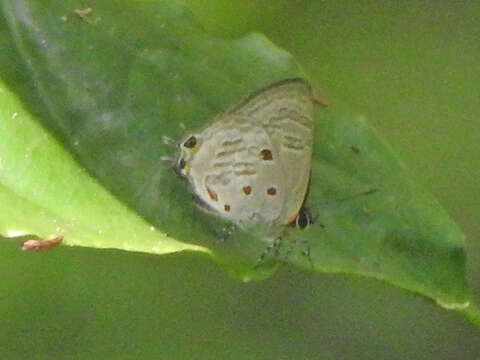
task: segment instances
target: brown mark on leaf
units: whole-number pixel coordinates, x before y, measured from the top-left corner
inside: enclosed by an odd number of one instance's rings
[[[313,94],[313,100],[316,105],[320,105],[321,106],[326,107],[329,105],[327,100],[324,95],[320,93],[315,91]]]

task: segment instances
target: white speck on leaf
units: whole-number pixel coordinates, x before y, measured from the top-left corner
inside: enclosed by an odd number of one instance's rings
[[[161,156],[160,159],[162,161],[168,162],[172,162],[175,160],[172,157],[164,155],[165,156]]]
[[[163,137],[162,135],[162,143],[166,145],[169,145],[176,146],[176,142],[172,139],[169,137],[164,135]]]
[[[446,309],[451,310],[465,309],[469,307],[470,306],[470,302],[469,301],[462,303],[447,303],[437,299],[437,301],[436,299],[437,304]]]
[[[7,231],[7,237],[15,237],[22,236],[28,234],[28,231],[20,230],[11,230]]]

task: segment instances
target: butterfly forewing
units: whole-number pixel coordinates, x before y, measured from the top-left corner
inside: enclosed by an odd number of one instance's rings
[[[303,79],[293,79],[276,84],[254,95],[232,110],[233,113],[243,115],[256,123],[260,123],[269,135],[276,150],[277,156],[281,163],[280,173],[276,175],[284,180],[284,186],[287,191],[284,197],[284,202],[279,220],[283,224],[294,218],[303,203],[307,189],[309,180],[313,139],[313,120],[314,106],[311,88]]]

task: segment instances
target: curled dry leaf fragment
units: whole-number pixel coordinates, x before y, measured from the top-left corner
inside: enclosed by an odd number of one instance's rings
[[[58,236],[50,240],[41,240],[31,239],[26,241],[22,243],[22,245],[21,249],[24,251],[32,251],[45,250],[49,249],[58,245],[62,242],[63,238],[63,236]]]

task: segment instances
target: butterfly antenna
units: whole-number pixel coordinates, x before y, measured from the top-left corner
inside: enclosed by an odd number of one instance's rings
[[[342,198],[338,199],[337,200],[337,201],[341,201],[350,200],[358,197],[371,195],[379,191],[379,189],[378,188],[374,188],[363,192],[359,193]]]
[[[173,163],[174,162],[174,158],[166,155],[160,157],[160,161],[165,162]]]
[[[171,147],[175,147],[177,146],[177,142],[171,138],[169,137],[164,135],[163,137],[162,135],[162,142],[163,144]]]

